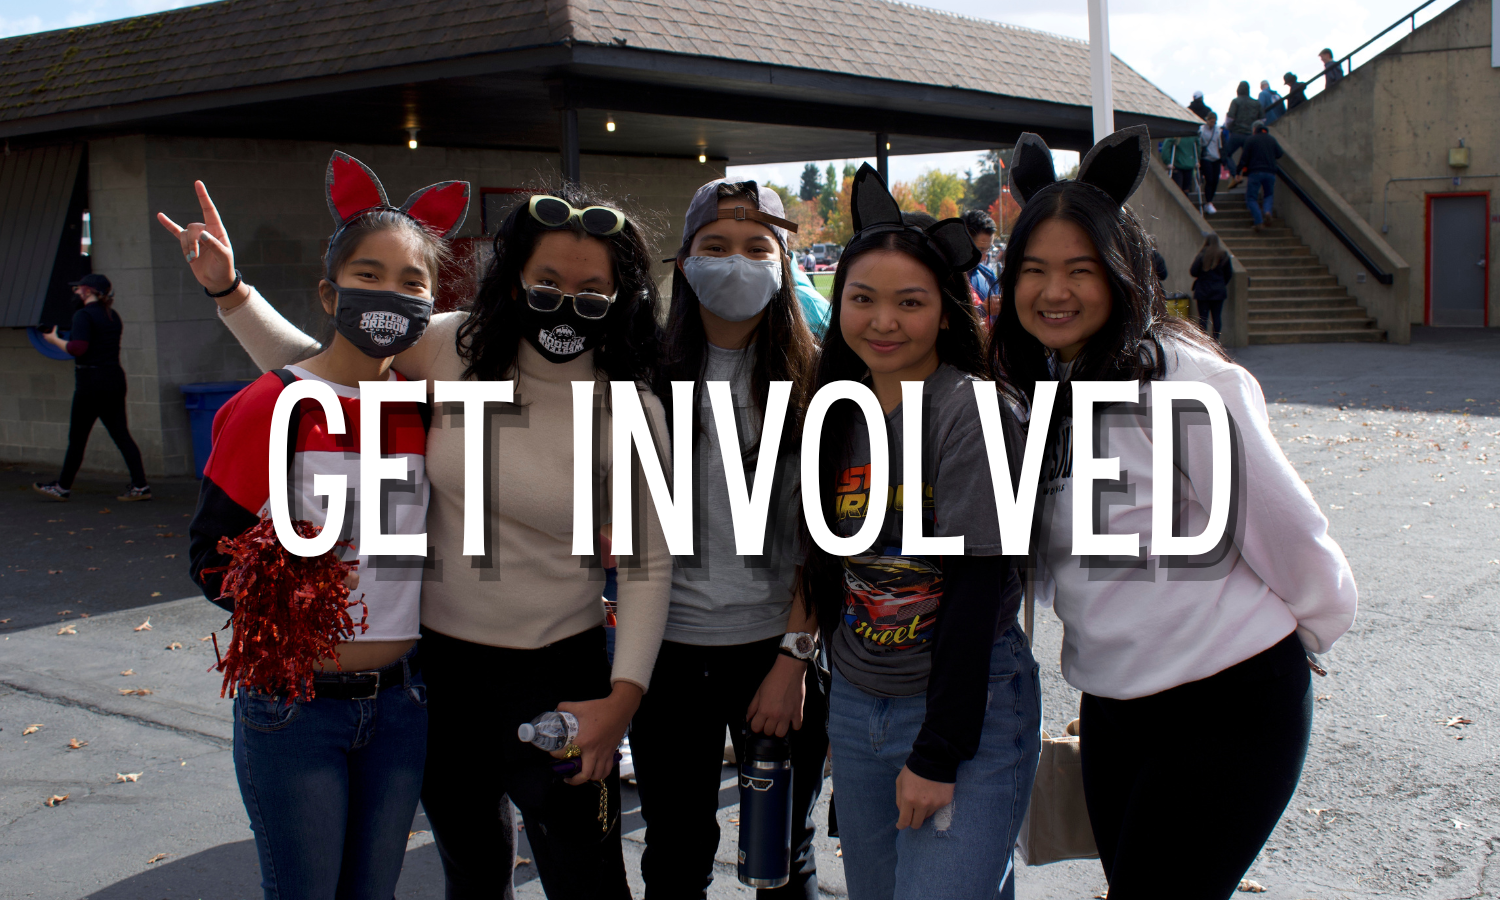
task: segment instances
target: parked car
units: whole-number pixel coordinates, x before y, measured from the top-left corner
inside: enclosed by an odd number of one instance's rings
[[[834,267],[841,256],[843,247],[835,243],[815,243],[811,247],[815,262],[820,270],[824,267]]]

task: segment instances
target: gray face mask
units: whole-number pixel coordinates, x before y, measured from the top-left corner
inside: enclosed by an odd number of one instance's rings
[[[748,320],[763,310],[782,286],[782,260],[752,260],[740,254],[724,257],[689,256],[683,263],[684,275],[704,308],[720,318],[733,322]]]

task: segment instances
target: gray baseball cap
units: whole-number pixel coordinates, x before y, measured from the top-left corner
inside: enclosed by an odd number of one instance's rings
[[[779,241],[783,251],[787,251],[787,232],[797,233],[798,226],[785,218],[785,211],[779,195],[773,190],[760,186],[754,181],[733,182],[728,179],[717,179],[700,187],[695,193],[686,213],[683,239],[677,258],[685,257],[696,233],[707,224],[722,218],[748,219],[769,225]],[[719,184],[735,184],[758,200],[754,207],[741,206],[720,210],[717,189]]]

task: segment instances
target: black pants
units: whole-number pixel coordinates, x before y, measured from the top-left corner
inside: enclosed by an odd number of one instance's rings
[[[1194,193],[1194,173],[1192,168],[1179,168],[1174,166],[1171,171],[1171,175],[1172,179],[1187,196],[1191,197]]]
[[[1211,300],[1200,299],[1194,299],[1198,307],[1200,326],[1204,332],[1211,334],[1215,340],[1219,340],[1222,329],[1222,315],[1225,299]],[[1210,332],[1210,322],[1213,327]]]
[[[75,392],[72,400],[68,446],[58,484],[70,490],[81,465],[95,420],[101,421],[121,453],[129,471],[132,487],[145,487],[147,483],[139,450],[128,431],[126,408],[126,379],[122,368],[115,367],[79,367],[75,369]]]
[[[604,783],[607,803],[606,824],[600,824],[601,784],[567,785],[549,769],[556,759],[517,738],[517,727],[562,702],[598,699],[612,690],[602,626],[535,650],[507,649],[472,643],[423,629],[423,674],[428,690],[429,733],[422,799],[444,868],[448,899],[514,897],[511,878],[515,860],[516,831],[509,802],[520,808],[542,885],[550,900],[630,900],[624,866],[619,825],[620,799],[617,769]]]
[[[1205,204],[1212,203],[1215,197],[1221,174],[1222,161],[1202,159],[1200,163],[1200,173],[1202,178]]]
[[[647,900],[696,900],[704,897],[713,878],[713,864],[721,833],[715,816],[720,804],[724,731],[728,726],[738,754],[743,752],[742,730],[748,705],[778,656],[778,637],[748,644],[725,646],[696,646],[664,641],[657,659],[651,687],[633,721],[631,743],[647,832],[642,868]],[[791,880],[784,888],[757,891],[760,898],[818,898],[813,813],[821,790],[827,749],[826,696],[815,667],[808,665],[802,729],[789,732],[793,773],[793,821]]]
[[[1143,698],[1118,700],[1083,694],[1080,729],[1084,794],[1112,900],[1228,900],[1263,846],[1296,789],[1309,741],[1313,704],[1307,659],[1295,633],[1271,648],[1218,674]]]

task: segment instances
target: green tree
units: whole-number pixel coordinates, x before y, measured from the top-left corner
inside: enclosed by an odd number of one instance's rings
[[[912,186],[917,199],[931,214],[942,209],[945,199],[951,201],[955,204],[965,196],[965,183],[957,174],[935,170],[928,170],[920,175]]]
[[[822,192],[822,185],[817,166],[813,163],[807,163],[802,171],[799,198],[804,201],[813,200],[819,197]]]
[[[819,213],[826,220],[832,219],[837,209],[838,192],[841,182],[835,165],[830,162],[827,167],[824,180],[819,198]]]

